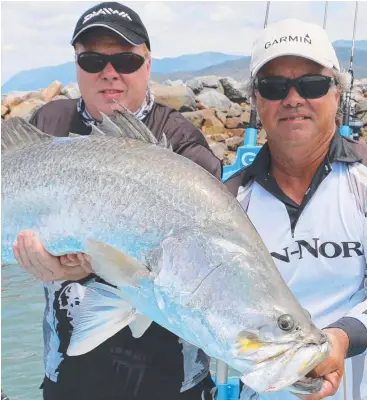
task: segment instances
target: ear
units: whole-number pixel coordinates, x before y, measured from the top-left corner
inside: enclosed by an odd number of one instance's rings
[[[342,93],[342,88],[340,84],[338,82],[337,89],[335,92],[335,95],[338,103],[338,105],[341,99]]]
[[[250,78],[252,79],[252,83],[250,89],[251,93],[250,94],[251,98],[251,102],[255,104],[256,104],[257,101],[259,97],[259,93],[255,88],[255,78]]]
[[[78,42],[75,42],[73,47],[74,47],[75,54],[78,54],[86,50],[85,49],[85,48],[81,42],[77,41]]]
[[[74,47],[74,61],[77,69],[77,73],[80,68],[77,62],[77,58],[79,54],[86,50],[83,44],[78,41],[74,44],[73,49]]]
[[[252,95],[251,96],[251,103],[255,105],[256,109],[258,109],[259,103],[260,100],[261,102],[261,97],[258,92],[259,91],[254,90]]]
[[[146,66],[148,74],[150,75],[151,71],[151,64],[152,60],[151,53],[149,52],[146,59]]]

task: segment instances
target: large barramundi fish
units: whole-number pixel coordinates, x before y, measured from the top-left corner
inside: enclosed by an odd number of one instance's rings
[[[313,323],[283,280],[264,244],[238,202],[227,190],[224,185],[195,163],[173,152],[164,137],[159,143],[145,125],[128,112],[115,112],[111,118],[104,115],[102,124],[93,127],[91,135],[56,138],[43,133],[22,119],[13,118],[2,123],[2,264],[16,263],[11,247],[18,232],[27,228],[37,232],[48,251],[55,255],[84,251],[91,256],[93,269],[108,285],[93,281],[89,283],[68,350],[68,355],[78,355],[88,352],[128,325],[135,337],[140,337],[154,321],[212,357],[222,360],[241,373],[243,382],[257,392],[287,390],[300,393],[320,390],[320,380],[304,377],[327,356],[330,344],[326,337]]]

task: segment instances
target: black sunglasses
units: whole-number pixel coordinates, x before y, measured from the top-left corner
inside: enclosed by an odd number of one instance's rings
[[[96,52],[87,52],[83,52],[77,55],[77,62],[80,67],[85,71],[89,73],[98,73],[102,71],[106,66],[109,61],[117,73],[128,74],[135,72],[143,65],[145,61],[145,57],[135,53],[129,52],[124,52],[108,55]]]
[[[257,78],[255,81],[255,88],[263,98],[270,100],[284,100],[288,95],[291,87],[295,87],[295,88],[300,96],[307,99],[312,99],[319,98],[327,94],[330,87],[337,84],[336,79],[332,77],[318,74],[309,74],[294,79],[290,79],[282,76],[273,76]]]

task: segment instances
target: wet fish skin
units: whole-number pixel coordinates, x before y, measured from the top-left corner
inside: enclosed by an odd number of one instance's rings
[[[329,345],[283,281],[261,239],[239,204],[221,183],[196,164],[160,146],[144,126],[130,117],[117,115],[114,122],[104,116],[104,122],[91,136],[60,138],[53,138],[38,132],[23,121],[17,120],[2,127],[2,263],[16,263],[10,247],[18,232],[26,228],[36,231],[48,251],[56,255],[85,251],[92,256],[94,271],[119,289],[92,283],[81,306],[80,323],[75,328],[68,353],[74,355],[89,351],[128,324],[136,336],[142,335],[153,320],[187,341],[243,373],[243,381],[258,392],[284,389],[304,376],[328,354]],[[290,314],[295,326],[291,332],[279,329],[278,318]],[[103,130],[115,135],[104,136]],[[105,304],[105,310],[101,312],[101,304]],[[14,138],[14,130],[20,134]]]

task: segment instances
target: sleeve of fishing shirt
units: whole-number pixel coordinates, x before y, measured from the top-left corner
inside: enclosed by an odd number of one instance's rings
[[[42,131],[50,135],[61,137],[68,136],[70,131],[81,135],[90,133],[90,129],[83,123],[78,115],[76,105],[77,99],[62,99],[58,100],[55,100],[45,104],[34,112],[28,122]]]
[[[367,352],[367,265],[366,268],[364,283],[365,300],[354,307],[343,317],[326,328],[339,328],[346,332],[349,338],[349,347],[346,358],[348,358]],[[364,249],[367,250],[367,217],[365,217],[364,228],[365,235],[364,240]]]

